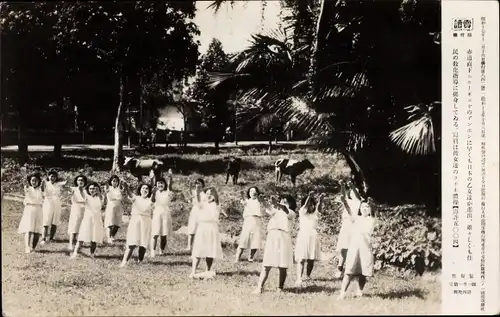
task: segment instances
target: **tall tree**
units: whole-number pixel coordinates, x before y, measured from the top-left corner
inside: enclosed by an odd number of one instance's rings
[[[229,63],[229,58],[223,49],[222,44],[219,40],[214,38],[209,45],[207,52],[202,56],[200,65],[197,72],[195,81],[189,91],[189,98],[196,102],[198,111],[201,115],[203,124],[207,126],[214,140],[216,154],[219,152],[219,145],[224,135],[226,126],[231,125],[231,112],[229,108],[228,101],[231,95],[228,91],[220,90],[211,90],[209,86],[209,72],[220,72],[225,70]]]

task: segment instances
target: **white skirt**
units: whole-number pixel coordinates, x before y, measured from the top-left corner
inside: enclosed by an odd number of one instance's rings
[[[340,232],[339,232],[337,244],[336,251],[339,252],[344,249],[348,249],[350,241],[350,234],[352,223],[352,222],[350,218],[343,218],[342,221]]]
[[[150,216],[142,215],[131,215],[129,223],[127,233],[126,241],[126,245],[131,246],[137,246],[146,248],[150,245],[151,239],[151,229],[152,221]]]
[[[44,199],[42,206],[43,215],[43,219],[42,220],[43,226],[60,225],[61,219],[61,203],[60,199],[56,198],[52,199]]]
[[[295,260],[298,262],[302,260],[320,260],[322,256],[321,255],[321,248],[317,233],[315,230],[299,230],[297,237],[295,249]]]
[[[372,249],[368,246],[361,243],[359,244],[355,243],[350,245],[347,254],[345,264],[345,274],[354,275],[373,276],[374,258]]]
[[[188,234],[193,235],[195,234],[197,227],[196,213],[200,211],[199,210],[197,207],[193,206],[191,210],[188,222],[188,226],[187,228]]]
[[[192,258],[206,258],[223,259],[223,253],[218,223],[214,222],[199,222],[195,234],[192,251]]]
[[[165,207],[155,207],[153,212],[152,223],[152,236],[171,236],[173,233],[172,223],[172,219],[171,214],[169,209]]]
[[[274,267],[287,268],[293,266],[293,250],[291,238],[289,233],[281,230],[277,230],[273,229],[268,231],[267,237],[264,250],[263,261],[262,263],[264,267]]]
[[[79,231],[78,240],[87,243],[94,242],[99,243],[103,243],[104,235],[104,227],[101,215],[92,211],[86,210],[83,217]]]
[[[105,211],[104,225],[106,228],[112,226],[119,226],[121,222],[121,217],[123,213],[122,209],[121,202],[108,202]]]
[[[239,248],[246,249],[261,249],[262,229],[262,221],[260,217],[244,217],[243,227],[240,235],[239,242]]]
[[[82,202],[82,204],[72,204],[71,207],[68,226],[68,234],[74,234],[79,233],[80,228],[83,218],[85,211],[85,206]]]
[[[19,225],[18,229],[18,233],[27,233],[31,232],[41,234],[43,233],[42,218],[42,205],[26,205],[23,212]]]

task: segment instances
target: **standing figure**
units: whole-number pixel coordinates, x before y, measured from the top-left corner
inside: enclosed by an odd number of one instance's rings
[[[356,276],[358,284],[355,297],[361,297],[368,278],[373,275],[374,258],[372,244],[372,235],[375,227],[376,221],[372,213],[372,209],[365,198],[360,195],[358,190],[351,183],[352,192],[361,203],[358,209],[353,209],[349,208],[350,215],[352,219],[352,223],[351,234],[345,264],[345,272],[341,285],[340,295],[338,299],[343,299],[350,283]]]
[[[57,227],[61,221],[61,192],[62,186],[66,184],[66,181],[60,180],[56,171],[52,170],[48,172],[48,180],[42,183],[42,189],[44,196],[44,201],[42,206],[43,214],[43,222],[44,231],[41,245],[45,244],[48,238],[49,242],[53,240],[57,231]]]
[[[88,182],[87,177],[81,174],[74,179],[74,183],[72,188],[71,205],[69,220],[68,225],[68,231],[69,241],[68,250],[72,252],[74,247],[75,247],[78,240],[77,238],[80,228],[85,211],[85,188]]]
[[[120,227],[121,219],[123,215],[122,201],[123,197],[123,186],[118,176],[112,175],[109,179],[106,188],[106,207],[105,212],[104,225],[106,229],[106,234],[108,244],[112,244],[117,233]]]
[[[347,189],[345,182],[341,180],[339,183],[340,187],[340,200],[344,207],[342,214],[342,222],[340,231],[338,237],[336,250],[339,258],[337,270],[335,274],[335,278],[341,279],[344,271],[344,267],[350,241],[351,230],[352,224],[352,219],[351,214],[354,209],[354,211],[358,210],[361,204],[361,200],[357,198],[358,196],[354,195],[353,189]],[[349,185],[353,184],[349,181]]]
[[[192,247],[197,226],[197,214],[201,209],[206,198],[204,190],[205,184],[203,179],[200,178],[195,181],[195,189],[191,192],[192,198],[192,208],[190,212],[188,223],[187,231],[188,235],[188,239],[186,249],[186,251],[191,251]]]
[[[213,278],[216,274],[213,268],[213,263],[214,259],[222,259],[223,253],[219,229],[219,217],[221,213],[227,218],[227,214],[219,207],[219,200],[217,192],[214,187],[206,189],[206,200],[204,204],[203,209],[196,214],[197,220],[197,225],[192,252],[192,271],[190,275],[191,279],[197,277],[196,272],[199,263],[202,258],[206,259],[207,269],[200,277]]]
[[[132,256],[133,252],[136,247],[139,247],[139,254],[138,258],[139,262],[142,262],[146,253],[147,248],[150,243],[151,239],[152,212],[153,204],[151,199],[152,189],[148,184],[140,184],[137,188],[136,193],[131,193],[127,187],[128,197],[132,203],[131,215],[128,228],[126,242],[127,248],[124,254],[122,262],[119,266],[125,267]]]
[[[299,223],[300,225],[295,248],[295,259],[297,263],[297,286],[300,286],[303,280],[310,280],[315,261],[321,260],[321,247],[317,232],[317,223],[319,218],[319,214],[321,210],[324,193],[319,196],[317,203],[314,197],[314,192],[310,192],[308,196],[302,201],[302,206],[299,210]],[[306,278],[302,278],[304,271],[304,267],[307,262],[306,273]]]
[[[253,263],[257,249],[261,249],[262,232],[263,228],[262,222],[262,218],[264,214],[264,205],[260,198],[260,190],[254,186],[249,188],[246,194],[246,199],[242,201],[244,206],[243,217],[244,220],[242,230],[240,235],[239,244],[236,254],[235,263],[239,262],[242,254],[245,249],[250,249],[250,252],[248,260]]]
[[[152,200],[154,204],[154,207],[152,221],[152,236],[153,238],[151,250],[151,257],[155,257],[155,252],[157,245],[158,239],[160,236],[160,248],[158,254],[162,255],[165,251],[167,244],[167,238],[172,236],[173,232],[171,210],[170,206],[172,194],[172,171],[169,169],[169,176],[166,180],[162,178],[157,180],[156,185],[156,189],[153,194]]]
[[[287,275],[287,269],[293,265],[293,252],[292,241],[290,235],[289,220],[294,219],[296,215],[294,211],[296,207],[296,200],[292,197],[287,195],[281,197],[278,205],[276,198],[272,196],[271,207],[264,210],[271,216],[268,225],[268,233],[265,245],[262,267],[257,288],[252,292],[258,294],[262,293],[264,285],[268,278],[271,268],[279,268],[279,281],[278,292],[282,292]]]
[[[103,244],[104,234],[104,226],[102,216],[103,198],[101,194],[99,185],[97,183],[93,182],[86,187],[85,200],[85,212],[79,229],[78,240],[71,258],[77,258],[80,247],[84,243],[90,243],[90,256],[94,259],[97,244]]]
[[[43,197],[41,189],[41,178],[39,174],[32,174],[27,177],[28,186],[24,186],[25,197],[23,202],[25,207],[18,228],[18,233],[25,235],[25,253],[31,253],[36,247],[42,232],[42,209]]]

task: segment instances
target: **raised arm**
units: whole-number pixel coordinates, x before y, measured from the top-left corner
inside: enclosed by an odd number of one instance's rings
[[[323,200],[326,195],[325,193],[321,193],[318,198],[318,201],[316,207],[316,212],[321,213],[323,208]]]
[[[346,210],[349,215],[352,215],[349,205],[347,202],[347,193],[346,186],[345,182],[341,180],[342,181],[339,181],[340,186],[340,190],[341,196],[340,194],[340,199]]]
[[[167,189],[170,191],[172,191],[173,177],[173,173],[172,169],[170,169],[168,170],[167,179]]]

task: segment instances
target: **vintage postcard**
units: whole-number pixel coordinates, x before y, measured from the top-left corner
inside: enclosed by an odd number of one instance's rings
[[[491,315],[500,313],[499,98],[499,1],[367,0],[218,0],[196,1],[0,1],[0,76],[2,291],[2,316],[27,316],[360,315]]]

